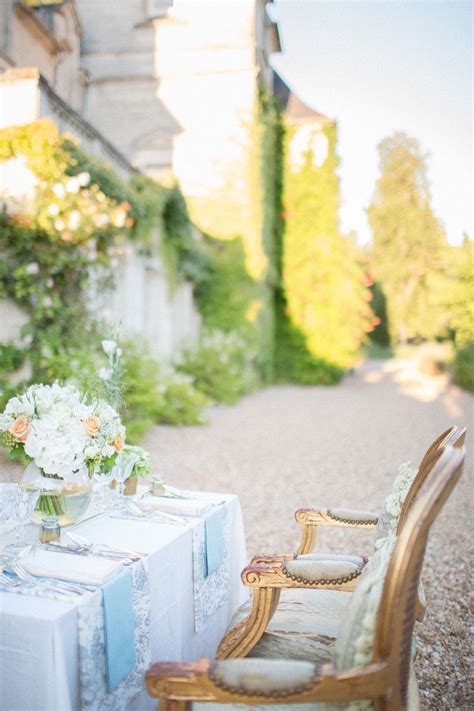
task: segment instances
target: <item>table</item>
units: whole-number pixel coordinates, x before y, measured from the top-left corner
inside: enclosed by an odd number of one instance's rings
[[[151,596],[151,657],[153,661],[164,660],[189,661],[203,656],[212,657],[235,609],[247,599],[248,595],[240,580],[240,572],[246,562],[244,532],[238,497],[231,495],[219,495],[226,508],[229,525],[230,590],[227,600],[207,620],[201,632],[194,629],[193,592],[192,530],[183,526],[117,519],[102,518],[83,523],[77,531],[94,542],[100,530],[101,541],[147,553],[147,564]],[[0,591],[0,710],[5,711],[66,711],[80,709],[79,663],[78,656],[78,601],[44,599]],[[127,705],[129,711],[153,709],[157,704],[143,692]],[[104,537],[105,529],[110,537],[109,542]]]

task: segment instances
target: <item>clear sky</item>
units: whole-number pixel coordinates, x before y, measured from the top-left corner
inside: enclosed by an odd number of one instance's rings
[[[372,0],[276,0],[270,12],[279,23],[284,53],[272,57],[272,63],[285,80],[308,105],[338,121],[343,203],[341,217],[343,230],[357,230],[362,243],[371,239],[364,208],[369,205],[378,170],[376,146],[381,139],[395,130],[403,130],[419,140],[423,150],[429,154],[429,172],[435,212],[444,225],[450,242],[456,244],[461,241],[463,231],[472,232],[472,3],[461,0]]]

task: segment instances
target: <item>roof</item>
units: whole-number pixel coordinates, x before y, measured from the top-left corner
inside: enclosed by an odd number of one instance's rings
[[[273,91],[274,95],[279,101],[286,118],[292,123],[296,124],[298,123],[317,122],[323,125],[332,122],[331,118],[311,108],[306,104],[302,100],[295,92],[291,90],[282,77],[274,70]]]

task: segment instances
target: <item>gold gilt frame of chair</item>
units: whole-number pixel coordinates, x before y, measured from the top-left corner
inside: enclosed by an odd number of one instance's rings
[[[284,556],[255,556],[250,565],[243,569],[241,577],[244,585],[252,589],[252,605],[249,615],[229,630],[222,639],[217,652],[217,659],[236,658],[246,656],[262,637],[279,604],[281,589],[298,588],[352,591],[357,585],[363,566],[345,578],[310,581],[287,573],[284,562],[295,558],[297,553]],[[410,488],[402,508],[397,534],[401,531],[405,519],[415,497],[445,446],[461,447],[464,441],[466,430],[453,426],[438,437],[431,445],[422,459],[418,472]],[[296,512],[297,520],[300,511],[311,512],[314,522],[304,524],[302,542],[315,541],[317,526],[322,525],[332,525],[350,527],[360,527],[374,529],[377,522],[369,525],[368,521],[356,521],[346,522],[326,517],[326,511],[302,509]],[[417,599],[417,614],[419,621],[424,618],[424,604]],[[368,559],[363,558],[364,565]]]
[[[366,517],[362,511],[359,520],[353,517],[349,520],[333,515],[330,509],[322,509],[302,508],[295,511],[295,519],[302,527],[301,538],[296,554],[288,554],[271,556],[258,554],[253,557],[251,563],[255,565],[264,564],[274,565],[292,559],[297,555],[307,554],[312,552],[316,543],[318,527],[323,526],[354,528],[359,528],[371,530],[375,530],[379,518],[368,511]],[[437,450],[448,446],[461,447],[464,442],[466,430],[457,426],[452,426],[436,438],[430,446],[423,457],[417,474],[402,506],[400,521],[402,521],[408,510],[413,499],[429,472],[433,457]]]
[[[372,663],[339,673],[331,662],[315,667],[312,681],[297,688],[286,688],[277,692],[254,693],[241,687],[230,688],[223,683],[218,666],[239,664],[239,660],[227,660],[223,662],[200,661],[196,663],[157,663],[152,666],[145,677],[149,695],[160,699],[160,711],[189,711],[193,701],[241,704],[249,706],[253,704],[347,702],[357,699],[373,699],[376,711],[405,711],[407,704],[408,683],[411,664],[411,642],[415,619],[416,596],[429,530],[432,524],[461,475],[465,449],[448,447],[441,453],[415,498],[396,542],[388,567],[376,620]],[[270,671],[273,660],[265,660]]]

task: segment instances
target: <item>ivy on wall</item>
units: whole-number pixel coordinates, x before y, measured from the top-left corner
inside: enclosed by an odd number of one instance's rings
[[[353,365],[365,333],[372,325],[372,315],[368,302],[372,298],[366,287],[364,271],[355,242],[341,234],[338,223],[339,197],[338,161],[336,153],[336,125],[332,122],[321,129],[327,148],[326,156],[321,160],[315,155],[314,144],[310,137],[295,160],[294,147],[290,145],[298,129],[292,126],[286,129],[284,179],[285,227],[281,253],[281,283],[277,295],[277,335],[276,366],[278,379],[306,383],[334,383],[341,377],[345,369]]]
[[[28,359],[32,368],[31,378],[48,380],[64,376],[65,362],[74,360],[98,339],[97,328],[87,308],[88,291],[92,275],[105,289],[113,286],[112,260],[127,240],[134,242],[138,251],[147,254],[160,249],[167,265],[171,285],[185,278],[200,284],[210,268],[210,257],[205,249],[194,239],[185,201],[177,185],[163,186],[139,174],[129,182],[122,181],[110,168],[85,153],[75,141],[59,133],[53,122],[46,119],[31,124],[0,130],[0,162],[21,176],[21,184],[30,188],[25,194],[8,196],[0,213],[0,250],[3,257],[0,268],[0,298],[11,298],[26,314],[28,319],[17,342],[2,344],[0,350],[0,376],[3,380],[4,397],[8,396],[7,374]]]

